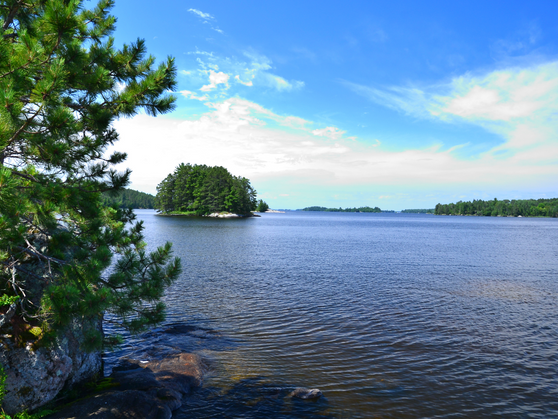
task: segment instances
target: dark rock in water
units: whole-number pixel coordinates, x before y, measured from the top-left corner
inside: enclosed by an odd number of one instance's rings
[[[316,399],[322,396],[322,392],[318,389],[297,388],[292,392],[291,392],[289,396],[307,400],[312,399]]]
[[[193,388],[201,386],[205,367],[200,357],[194,354],[183,353],[177,355],[173,355],[158,361],[142,362],[128,359],[127,366],[114,371],[111,377],[117,386],[109,391],[81,400],[55,414],[47,416],[48,419],[64,419],[79,418],[112,419],[126,418],[165,419],[171,418],[173,411],[181,407],[183,397],[190,392]]]
[[[194,354],[186,353],[168,357],[160,361],[153,361],[142,364],[141,367],[151,370],[155,375],[157,381],[164,387],[172,389],[181,393],[186,394],[190,392],[191,388],[200,386],[202,382],[203,372],[204,369],[200,357]]]
[[[119,384],[118,389],[122,391],[127,390],[134,390],[145,391],[155,387],[160,387],[161,385],[157,380],[154,373],[146,369],[138,368],[133,370],[123,371],[116,371],[110,376],[113,378],[114,382]]]
[[[124,391],[116,391],[102,394],[79,401],[67,408],[55,414],[47,416],[50,419],[74,419],[83,418],[106,419],[118,419],[122,418],[131,419],[170,419],[172,415],[171,409],[159,399],[155,397],[150,397],[146,392],[133,390],[128,390]]]

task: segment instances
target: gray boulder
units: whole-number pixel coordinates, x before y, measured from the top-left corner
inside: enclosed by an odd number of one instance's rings
[[[6,373],[5,396],[2,403],[2,407],[7,414],[13,415],[24,410],[32,410],[42,406],[54,399],[63,388],[68,388],[78,383],[91,379],[102,372],[102,360],[100,352],[86,353],[80,349],[80,343],[83,339],[82,327],[102,327],[100,319],[84,325],[84,322],[74,322],[52,347],[35,349],[31,346],[19,347],[9,339],[2,339],[2,350],[0,354],[0,361]]]

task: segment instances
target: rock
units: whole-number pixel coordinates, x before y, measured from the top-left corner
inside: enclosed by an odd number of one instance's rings
[[[16,312],[16,304],[14,303],[9,306],[7,312],[4,314],[0,315],[0,328],[9,323],[9,322],[12,318]]]
[[[30,344],[23,348],[18,346],[7,338],[2,342],[3,346],[0,356],[0,362],[3,366],[7,376],[5,388],[6,393],[1,406],[8,415],[13,415],[24,410],[32,410],[42,406],[54,399],[58,394],[62,390],[100,374],[102,366],[101,352],[87,353],[80,350],[80,342],[83,338],[82,329],[83,323],[75,321],[67,330],[51,347],[34,350]],[[91,327],[101,327],[100,319],[91,323]]]
[[[87,418],[102,419],[118,419],[122,418],[131,419],[170,419],[172,416],[172,411],[164,402],[154,395],[149,394],[143,391],[133,390],[128,390],[124,391],[115,391],[101,394],[76,402],[69,407],[59,412],[45,417],[45,419],[83,419]]]
[[[106,392],[80,400],[59,412],[45,417],[45,419],[60,419],[83,418],[108,419],[127,418],[166,419],[171,418],[173,411],[181,407],[183,397],[190,392],[193,388],[201,385],[205,367],[200,357],[194,354],[182,353],[165,358],[157,361],[143,362],[136,360],[128,360],[124,365],[112,371],[111,377],[117,386]]]
[[[304,388],[298,387],[300,388],[297,388],[292,392],[290,394],[291,397],[294,397],[307,400],[308,399],[316,399],[322,396],[322,392],[318,389],[310,389]]]
[[[199,387],[202,383],[204,368],[201,358],[194,354],[184,353],[182,354],[170,356],[162,360],[143,363],[139,366],[150,370],[154,373],[157,381],[163,386],[185,394],[189,393],[193,387]]]
[[[119,385],[118,390],[122,391],[127,390],[134,390],[145,391],[157,387],[161,387],[161,384],[157,380],[154,373],[150,370],[140,368],[124,371],[115,371],[110,377]]]
[[[248,214],[244,214],[224,213],[210,213],[212,214],[205,215],[205,217],[216,218],[243,218],[255,216],[252,213]]]

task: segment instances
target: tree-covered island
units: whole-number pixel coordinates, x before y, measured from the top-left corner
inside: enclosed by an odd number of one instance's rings
[[[529,200],[499,200],[495,198],[494,200],[477,200],[445,204],[437,204],[435,210],[435,215],[458,215],[481,216],[508,216],[515,217],[519,216],[526,217],[558,217],[558,198]]]
[[[435,210],[436,209],[405,209],[401,211],[401,213],[405,213],[424,214],[434,214]]]
[[[227,212],[242,215],[250,215],[257,207],[256,192],[252,187],[248,179],[230,174],[226,168],[219,166],[214,167],[202,165],[181,164],[157,186],[157,193],[154,207],[164,215],[206,215],[214,213]]]
[[[302,209],[302,211],[307,211],[330,212],[345,212],[368,213],[378,213],[387,212],[392,213],[395,211],[390,211],[382,210],[378,207],[373,208],[368,206],[356,208],[357,207],[351,208],[346,208],[344,209],[340,207],[338,208],[329,208],[318,206],[307,207]]]

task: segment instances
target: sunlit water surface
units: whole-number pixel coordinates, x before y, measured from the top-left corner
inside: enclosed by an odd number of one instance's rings
[[[558,219],[456,217],[404,214],[366,214],[290,212],[246,219],[216,219],[160,217],[152,211],[140,210],[137,217],[145,222],[146,240],[151,248],[170,240],[184,267],[183,276],[167,291],[168,319],[160,328],[127,342],[121,350],[107,355],[106,366],[109,371],[121,355],[155,358],[177,351],[197,352],[207,360],[210,369],[204,384],[173,417],[178,418],[376,418],[558,417]],[[293,399],[287,396],[297,386],[320,388],[325,396],[315,402]]]

